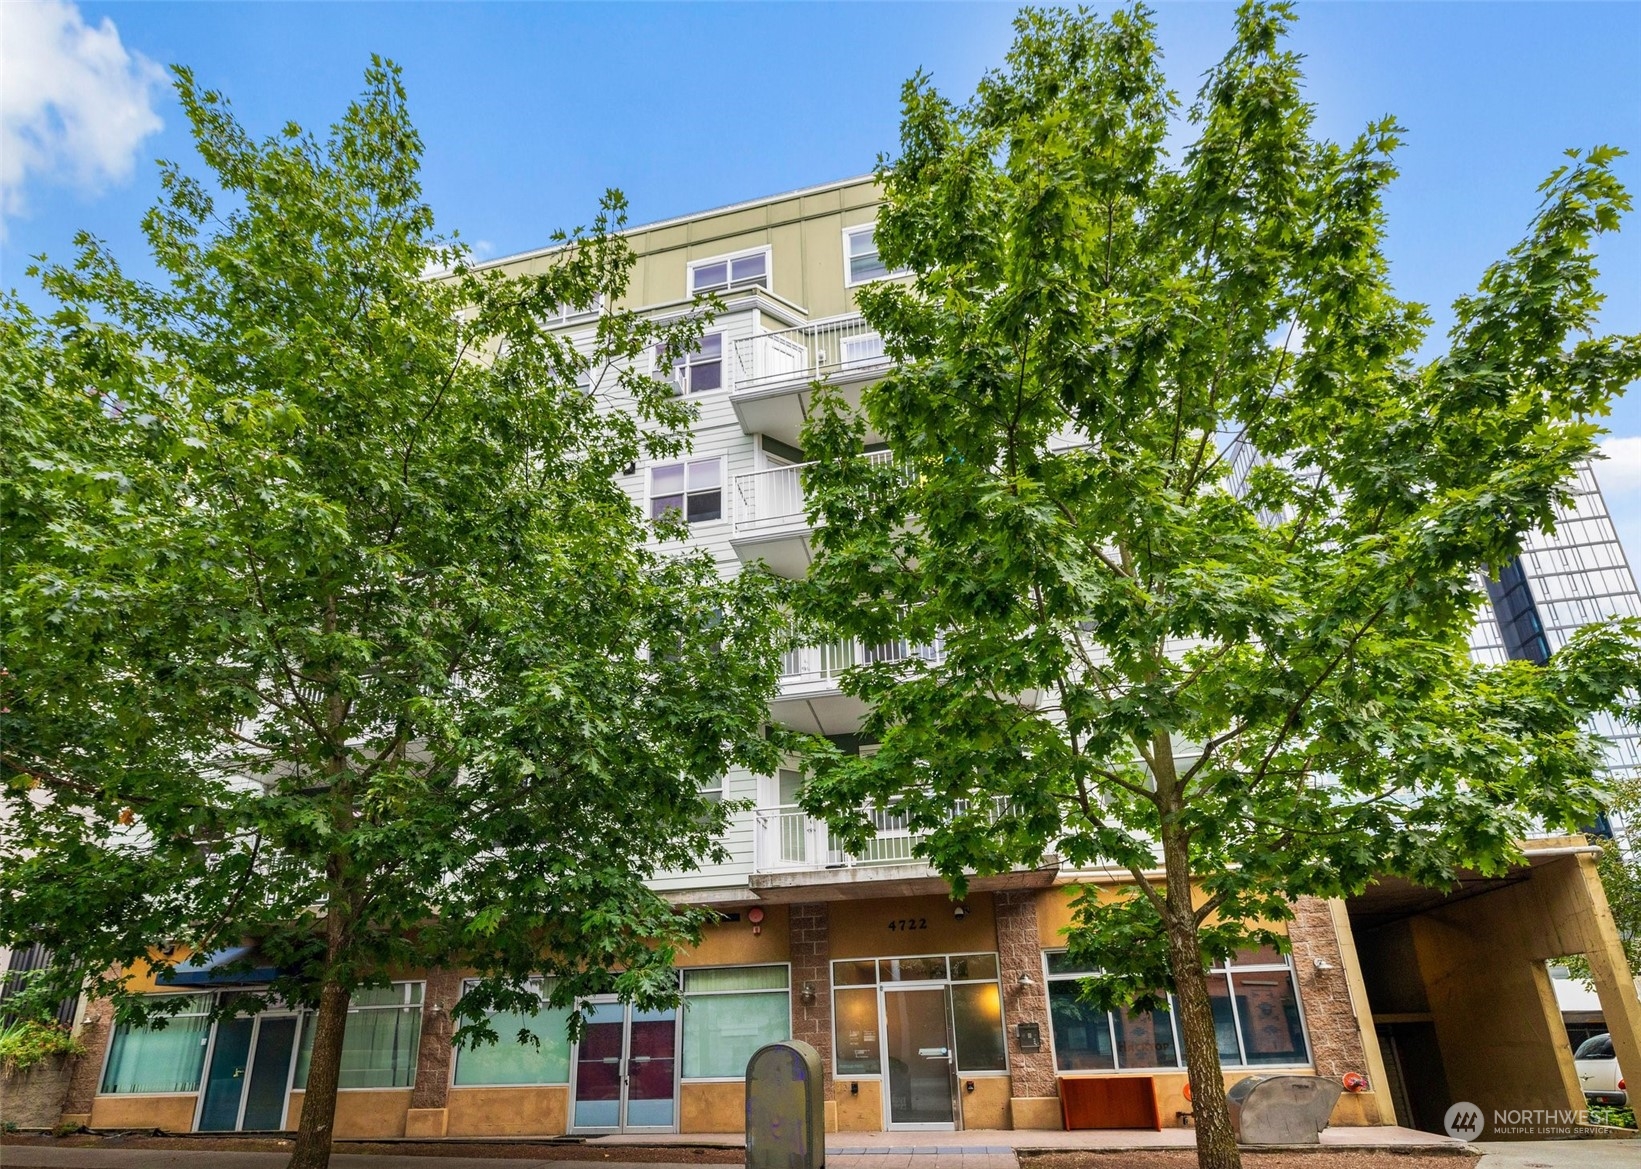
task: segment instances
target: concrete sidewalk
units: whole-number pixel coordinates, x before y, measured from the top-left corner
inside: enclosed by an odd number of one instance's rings
[[[290,1153],[204,1150],[124,1149],[28,1146],[0,1145],[0,1167],[35,1167],[39,1169],[283,1169],[289,1163]],[[455,1156],[435,1157],[405,1155],[347,1154],[338,1151],[332,1158],[333,1169],[608,1169],[614,1162],[537,1159],[511,1159]],[[669,1169],[663,1165],[645,1165],[641,1169]]]
[[[1476,1169],[1641,1169],[1641,1140],[1606,1139],[1600,1140],[1474,1142],[1472,1148],[1484,1154]]]

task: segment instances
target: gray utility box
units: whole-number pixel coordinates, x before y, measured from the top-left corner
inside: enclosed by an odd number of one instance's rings
[[[1317,1145],[1343,1087],[1333,1080],[1314,1076],[1278,1075],[1248,1077],[1233,1085],[1228,1093],[1232,1123],[1239,1143],[1254,1145]]]
[[[823,1169],[825,1161],[825,1138],[822,1067],[820,1054],[808,1043],[795,1040],[767,1045],[756,1051],[748,1062],[746,1074],[746,1144],[748,1169]]]

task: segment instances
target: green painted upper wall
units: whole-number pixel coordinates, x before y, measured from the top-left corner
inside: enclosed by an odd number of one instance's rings
[[[641,309],[688,300],[687,272],[689,263],[766,247],[770,249],[770,290],[815,320],[854,312],[853,294],[846,284],[843,230],[874,221],[881,194],[875,182],[867,176],[629,229],[628,238],[638,258],[622,308]],[[551,250],[503,258],[484,264],[524,272],[539,270],[550,262]]]

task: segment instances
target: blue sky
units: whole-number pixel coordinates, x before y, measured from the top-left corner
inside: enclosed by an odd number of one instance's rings
[[[371,52],[401,62],[425,148],[425,190],[441,221],[491,256],[541,246],[555,228],[585,221],[605,186],[622,187],[638,223],[863,172],[895,145],[900,83],[921,67],[950,95],[961,96],[1006,52],[1014,6],[993,4],[797,4],[81,3],[33,0],[0,4],[1,181],[0,285],[31,295],[23,270],[35,253],[67,259],[76,229],[107,238],[131,270],[145,271],[136,224],[156,191],[152,159],[190,157],[184,122],[159,67],[183,62],[207,85],[224,91],[254,132],[272,132],[286,120],[326,126],[356,91]],[[1536,203],[1535,187],[1567,147],[1607,142],[1641,153],[1641,3],[1302,3],[1294,43],[1307,57],[1308,86],[1323,134],[1346,138],[1370,118],[1391,112],[1408,128],[1391,197],[1389,249],[1400,293],[1430,303],[1445,328],[1446,305],[1519,237]],[[1228,4],[1161,4],[1157,11],[1172,84],[1185,95],[1227,44],[1233,10]],[[1615,410],[1603,481],[1632,553],[1641,558],[1641,389]],[[1641,332],[1641,215],[1602,245],[1607,329]],[[1641,188],[1641,156],[1619,166],[1631,189]]]

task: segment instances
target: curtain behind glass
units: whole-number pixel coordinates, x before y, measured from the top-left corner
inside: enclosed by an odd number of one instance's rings
[[[339,1088],[407,1087],[413,1085],[420,1036],[421,1010],[420,1006],[395,1009],[350,1010],[347,1020],[339,1076]],[[305,1089],[311,1060],[315,1015],[310,1012],[304,1014],[294,1086]]]
[[[116,1029],[101,1088],[102,1093],[171,1093],[194,1092],[199,1088],[210,1022],[206,1016],[180,1016],[171,1018],[164,1028],[120,1026]]]
[[[499,1042],[464,1049],[458,1052],[454,1083],[459,1086],[484,1085],[532,1085],[568,1083],[570,1046],[567,1032],[569,1011],[543,1007],[536,1015],[502,1012],[491,1014],[489,1021],[499,1037]],[[521,1029],[535,1036],[541,1045],[517,1041]]]
[[[790,993],[758,993],[685,996],[682,1077],[687,1078],[743,1078],[750,1056],[763,1045],[790,1039]]]

